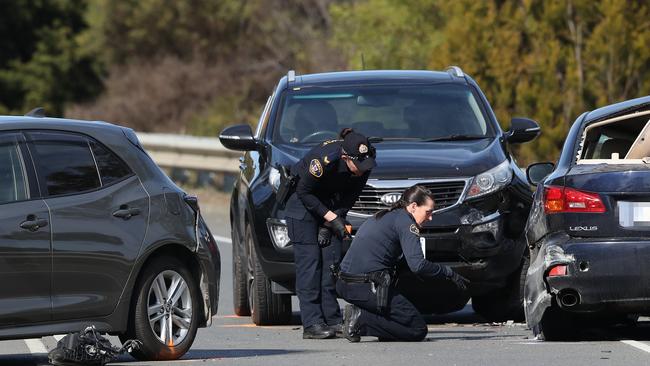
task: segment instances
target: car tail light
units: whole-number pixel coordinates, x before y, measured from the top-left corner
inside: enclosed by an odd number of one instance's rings
[[[550,271],[549,272],[548,277],[563,276],[565,276],[567,273],[567,265],[558,265],[553,267],[552,267]]]
[[[606,209],[599,195],[595,193],[581,191],[566,187],[550,186],[545,187],[544,197],[545,195],[544,203],[545,213],[552,213],[575,212],[594,213],[604,213]]]

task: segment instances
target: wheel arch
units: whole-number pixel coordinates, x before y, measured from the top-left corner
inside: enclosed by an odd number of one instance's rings
[[[128,310],[128,318],[127,329],[133,322],[134,313],[133,309],[135,308],[137,300],[137,291],[134,290],[139,286],[143,273],[150,263],[159,258],[169,256],[181,260],[190,272],[198,287],[197,289],[201,295],[203,301],[199,301],[201,318],[200,316],[198,327],[204,327],[208,324],[209,316],[206,309],[209,309],[209,299],[201,288],[202,274],[202,266],[199,260],[194,253],[186,246],[182,244],[172,242],[158,245],[157,247],[146,254],[143,258],[140,265],[137,270],[137,274],[133,283],[132,290],[130,294]]]

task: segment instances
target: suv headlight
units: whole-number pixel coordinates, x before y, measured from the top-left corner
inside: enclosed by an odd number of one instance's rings
[[[511,182],[513,173],[508,160],[506,160],[498,165],[498,166],[478,175],[472,179],[466,198],[469,199],[478,197],[495,192],[505,187]]]
[[[269,182],[275,193],[276,192],[277,193],[280,183],[280,174],[279,170],[272,166],[269,172]]]

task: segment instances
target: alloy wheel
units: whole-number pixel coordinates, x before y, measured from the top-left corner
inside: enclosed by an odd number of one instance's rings
[[[246,240],[245,245],[248,251],[247,256],[247,281],[248,291],[249,307],[251,314],[256,311],[254,304],[255,286],[255,274],[254,270],[255,266],[255,259],[253,253],[254,250],[253,245],[253,240],[250,231],[248,231],[246,236]]]
[[[151,283],[148,296],[148,310],[149,322],[152,330],[157,339],[162,343],[172,347],[182,342],[186,337],[190,328],[192,320],[192,300],[190,290],[186,282],[180,274],[172,270],[165,270],[158,275]]]

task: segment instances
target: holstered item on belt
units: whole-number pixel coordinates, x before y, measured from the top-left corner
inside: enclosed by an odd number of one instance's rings
[[[372,286],[372,291],[376,297],[377,312],[382,313],[388,310],[388,303],[389,289],[393,282],[394,273],[390,270],[385,270],[368,273],[369,274],[351,274],[338,271],[338,278],[347,283],[370,283]]]
[[[391,272],[385,270],[384,271],[376,272],[371,273],[371,281],[374,285],[376,292],[376,303],[378,312],[382,313],[388,310],[388,301],[389,289],[392,282]]]
[[[299,177],[291,175],[286,166],[280,165],[278,169],[280,174],[280,181],[277,193],[276,194],[276,201],[281,205],[285,204],[287,200],[291,194],[294,190],[296,185]]]

